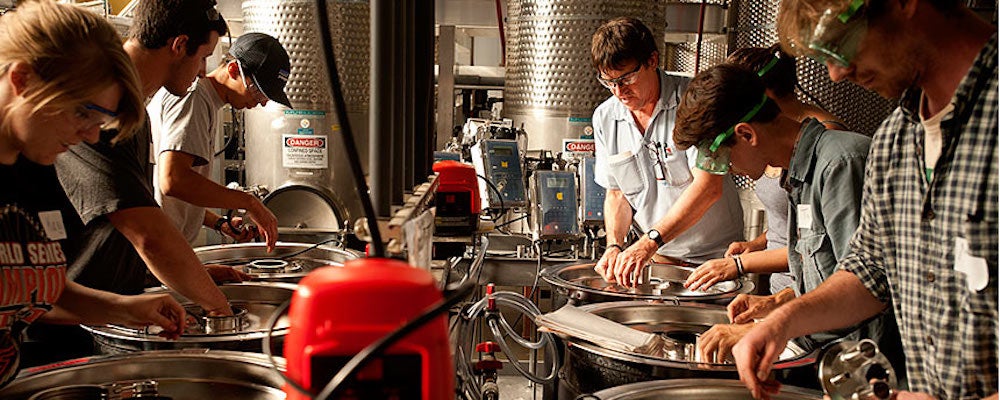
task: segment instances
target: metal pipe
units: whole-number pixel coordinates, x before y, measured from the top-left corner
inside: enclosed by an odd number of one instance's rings
[[[497,19],[499,30],[500,45],[501,55],[500,66],[506,66],[506,45],[505,28],[503,18],[503,12],[502,7],[501,0],[495,0],[495,4]]]
[[[700,5],[699,16],[699,21],[697,35],[697,39],[694,72],[695,76],[699,72],[701,55],[703,35],[704,31],[704,25],[707,2],[707,0],[702,0]]]
[[[417,40],[416,35],[415,4],[414,0],[407,0],[405,4],[405,29],[403,37],[406,42],[405,49],[405,77],[404,81],[405,87],[405,104],[404,113],[406,124],[405,138],[403,155],[404,159],[404,167],[400,172],[402,181],[401,192],[410,192],[416,185],[415,178],[413,173],[416,169],[415,161],[416,122],[415,118],[416,90],[416,75],[415,52]]]
[[[376,218],[376,213],[371,199],[368,192],[368,186],[364,178],[360,159],[347,113],[333,50],[329,18],[325,0],[317,0],[319,34],[321,39],[322,49],[326,63],[329,83],[336,113],[342,129],[345,149],[363,208],[368,219],[368,224],[372,241],[372,255],[377,258],[386,256],[385,245],[382,241]]]
[[[392,12],[392,62],[393,71],[391,76],[392,92],[392,112],[388,115],[392,122],[390,146],[385,148],[391,149],[391,171],[389,184],[390,204],[402,204],[403,200],[402,192],[403,180],[401,176],[404,169],[404,153],[406,124],[404,111],[406,102],[404,89],[405,73],[405,44],[407,40],[404,36],[406,23],[404,8],[408,0],[397,0]]]
[[[436,140],[435,136],[434,103],[434,61],[432,57],[421,57],[417,56],[415,64],[415,131],[414,168],[412,174],[416,182],[421,182],[430,174]],[[434,2],[428,3],[415,8],[415,35],[416,41],[414,55],[425,55],[434,53],[435,39],[434,33],[435,17]]]
[[[434,148],[442,150],[451,138],[454,122],[455,96],[455,26],[442,24],[439,28],[438,41],[438,67],[437,140]]]
[[[391,159],[393,154],[389,150],[392,140],[391,132],[392,94],[391,77],[393,73],[392,58],[392,14],[394,7],[394,0],[371,0],[370,5],[371,24],[370,28],[371,42],[370,86],[369,141],[369,167],[372,203],[377,216],[386,217],[390,216]]]

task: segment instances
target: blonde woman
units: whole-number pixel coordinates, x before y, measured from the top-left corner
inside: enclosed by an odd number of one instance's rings
[[[116,140],[127,137],[142,120],[142,102],[135,68],[122,48],[122,43],[113,27],[96,15],[74,6],[39,1],[23,3],[0,19],[0,90],[0,187],[4,188],[0,193],[0,387],[15,377],[19,364],[19,344],[22,331],[35,321],[69,324],[95,324],[112,323],[133,326],[159,325],[167,337],[176,337],[183,328],[184,309],[168,295],[124,296],[87,288],[67,279],[65,254],[58,240],[66,236],[59,211],[49,211],[27,197],[22,188],[38,182],[25,182],[15,163],[20,156],[40,164],[51,165],[59,154],[82,141],[96,142],[101,128],[117,127],[120,132]]]

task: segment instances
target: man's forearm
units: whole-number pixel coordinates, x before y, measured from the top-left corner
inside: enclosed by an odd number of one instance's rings
[[[130,241],[151,271],[159,280],[172,289],[208,310],[214,310],[227,307],[227,299],[215,284],[206,270],[184,238],[162,211],[156,207],[139,207],[114,212],[107,215],[112,224]]]
[[[788,257],[787,246],[782,248],[753,252],[742,254],[740,258],[743,264],[745,272],[760,273],[765,273],[786,272],[789,270],[788,265]]]
[[[215,182],[200,174],[191,168],[194,158],[186,153],[174,151],[167,151],[160,154],[158,159],[160,163],[158,173],[160,189],[164,194],[197,206],[230,209],[246,209],[256,206],[256,199],[250,194],[237,190],[230,189]]]
[[[609,189],[607,192],[604,204],[606,240],[608,244],[618,244],[624,246],[626,237],[633,218],[631,207],[621,190]]]
[[[780,319],[787,327],[790,337],[796,337],[853,326],[881,312],[887,306],[873,296],[854,274],[846,271],[837,271],[813,291],[787,303],[770,314],[768,318]]]
[[[86,287],[68,280],[64,289],[52,310],[41,317],[41,321],[54,324],[102,324],[111,322],[109,316],[115,305],[115,294]]]

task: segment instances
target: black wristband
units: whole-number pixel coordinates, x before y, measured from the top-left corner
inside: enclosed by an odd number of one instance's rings
[[[612,248],[616,248],[621,252],[625,251],[624,250],[624,249],[620,244],[614,243],[615,244],[611,244],[607,245],[607,249],[605,250]]]
[[[745,272],[743,263],[741,259],[740,254],[735,254],[730,257],[734,260],[737,268],[737,278],[741,278],[745,276]]]
[[[224,217],[225,216],[220,216],[216,221],[214,224],[214,229],[219,232],[221,233],[222,231],[222,226],[228,222],[228,218]]]

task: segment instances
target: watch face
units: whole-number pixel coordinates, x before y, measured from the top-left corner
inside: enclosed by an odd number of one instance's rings
[[[658,242],[660,241],[660,236],[659,232],[655,229],[651,229],[647,234],[651,240]]]

